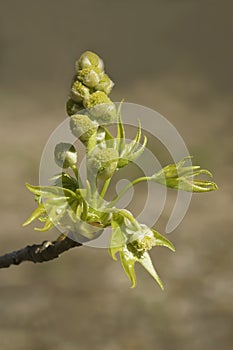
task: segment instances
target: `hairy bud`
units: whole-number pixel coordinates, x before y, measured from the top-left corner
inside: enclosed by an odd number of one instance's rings
[[[84,99],[89,97],[89,89],[85,86],[79,81],[75,81],[72,86],[71,91],[71,96],[74,101],[78,103],[82,103]]]
[[[62,168],[67,168],[72,166],[76,164],[77,162],[77,153],[75,148],[72,144],[68,143],[60,143],[56,145],[54,152],[54,158],[57,165]]]
[[[90,51],[85,51],[80,57],[78,61],[76,61],[75,66],[75,68],[77,72],[82,69],[90,67],[95,67],[101,70],[102,71],[104,70],[104,66],[103,61],[98,55]]]
[[[89,99],[84,99],[84,105],[85,107],[90,109],[90,113],[93,118],[101,125],[102,124],[108,124],[114,121],[114,120],[116,116],[116,109],[114,104],[108,97],[105,93],[100,91],[97,91],[90,95]]]
[[[101,80],[103,76],[103,70],[102,72],[99,68],[92,66],[87,68],[83,68],[83,69],[78,71],[77,76],[78,80],[80,81],[89,88],[94,88],[98,85]]]
[[[68,115],[71,116],[75,114],[79,111],[83,109],[83,106],[74,102],[72,99],[69,99],[66,104],[66,110]]]
[[[84,115],[73,115],[70,120],[70,127],[73,135],[78,138],[83,142],[86,143],[90,138],[96,131],[98,127],[97,123],[92,122],[88,116]]]
[[[114,85],[113,81],[111,80],[107,74],[104,74],[104,75],[97,86],[96,85],[96,90],[102,91],[103,92],[107,95],[109,95]]]
[[[88,166],[89,170],[93,172],[95,174],[100,178],[104,180],[106,180],[112,176],[116,170],[117,166],[118,157],[118,153],[115,149],[111,148],[103,149],[97,148],[92,151],[88,161]]]

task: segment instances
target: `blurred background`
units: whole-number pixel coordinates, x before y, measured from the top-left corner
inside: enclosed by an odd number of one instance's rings
[[[22,229],[21,225],[36,206],[31,195],[24,186],[25,181],[37,185],[40,159],[46,141],[52,132],[66,118],[65,107],[76,58],[87,49],[95,51],[104,58],[106,69],[116,84],[111,96],[114,101],[124,100],[147,106],[161,113],[180,131],[196,163],[211,170],[220,189],[214,193],[194,195],[189,210],[182,223],[169,237],[176,246],[176,254],[160,247],[152,251],[152,258],[165,284],[165,292],[161,291],[154,281],[141,268],[137,267],[138,286],[132,290],[120,264],[111,260],[106,250],[83,247],[67,252],[55,261],[39,265],[28,263],[0,271],[0,337],[2,350],[71,350],[75,349],[120,350],[158,349],[173,350],[231,349],[233,341],[232,206],[232,155],[232,119],[233,5],[231,0],[147,0],[143,1],[71,0],[64,1],[2,0],[0,16],[0,60],[1,170],[0,175],[1,197],[0,209],[1,221],[0,254],[56,237],[58,233],[35,233],[32,226]],[[174,195],[173,191],[156,228],[164,234]],[[144,195],[144,191],[139,186],[132,204],[136,208]]]

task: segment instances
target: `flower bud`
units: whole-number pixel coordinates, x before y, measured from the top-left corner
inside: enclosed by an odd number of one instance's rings
[[[90,109],[90,113],[93,118],[101,125],[102,124],[108,124],[114,121],[114,120],[116,116],[116,109],[114,104],[108,97],[105,93],[100,91],[97,91],[90,95],[89,99],[84,99],[83,103],[85,107]]]
[[[97,122],[96,124],[90,120],[88,116],[84,115],[80,115],[76,114],[78,115],[73,115],[70,120],[70,127],[73,135],[78,138],[84,143],[88,141],[93,134],[94,134],[98,127]]]
[[[83,109],[83,106],[74,102],[72,99],[69,99],[66,104],[66,110],[68,115],[70,116],[75,114],[79,111]]]
[[[107,74],[104,74],[104,75],[97,86],[95,87],[97,91],[98,90],[103,92],[107,95],[109,95],[114,85],[113,81],[111,80]]]
[[[62,168],[67,168],[72,166],[76,164],[77,162],[77,153],[75,148],[72,144],[68,143],[60,143],[56,145],[54,152],[54,158],[57,165]]]
[[[101,80],[103,76],[103,70],[102,72],[99,68],[92,66],[87,68],[83,68],[83,69],[78,71],[77,78],[85,85],[89,88],[94,88],[98,85]]]
[[[98,55],[90,51],[85,51],[80,57],[78,61],[76,61],[75,66],[76,71],[86,68],[91,67],[91,66],[99,68],[102,72],[104,70],[104,66],[103,61]]]
[[[75,81],[72,86],[71,89],[71,96],[74,101],[78,103],[82,103],[84,98],[88,98],[89,96],[89,89],[85,86],[79,81]]]
[[[171,164],[165,167],[160,171],[152,176],[151,179],[156,182],[171,188],[191,192],[207,192],[217,190],[218,186],[214,182],[210,181],[202,180],[195,180],[194,178],[199,175],[204,174],[212,177],[212,173],[205,169],[200,169],[200,166],[184,166],[185,162],[190,158],[190,156],[183,159],[176,164]]]
[[[118,157],[118,153],[115,149],[111,148],[102,149],[98,148],[95,148],[92,152],[88,161],[88,167],[90,171],[91,171],[100,178],[104,180],[106,180],[112,176],[116,170],[117,166]]]

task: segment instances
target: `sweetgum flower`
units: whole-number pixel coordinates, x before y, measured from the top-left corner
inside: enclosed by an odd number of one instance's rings
[[[72,144],[68,143],[60,143],[56,145],[54,152],[54,158],[57,165],[62,168],[66,168],[71,167],[77,163],[77,153],[75,148]]]
[[[87,142],[90,138],[96,131],[98,127],[98,124],[94,122],[92,122],[88,116],[84,115],[80,115],[76,114],[78,115],[73,115],[70,120],[70,128],[72,132],[73,135],[78,138],[83,142]]]
[[[133,255],[140,259],[144,253],[145,252],[151,249],[156,245],[156,239],[153,232],[145,225],[140,224],[141,230],[141,232],[133,235],[130,240],[130,241],[127,245],[128,250],[133,253]]]
[[[83,106],[77,103],[75,103],[71,98],[67,101],[66,106],[66,110],[68,115],[71,116],[75,114],[79,111],[83,109]]]
[[[118,158],[118,153],[115,149],[111,148],[102,149],[98,148],[95,148],[92,152],[88,160],[88,169],[95,175],[104,180],[106,180],[112,176],[116,170],[117,166]]]
[[[113,81],[111,80],[107,74],[104,74],[104,75],[97,86],[96,85],[95,89],[103,92],[107,95],[109,95],[114,85]]]
[[[83,68],[83,69],[78,71],[77,76],[78,80],[80,81],[89,88],[94,88],[98,85],[102,78],[104,74],[103,71],[96,67],[92,66],[91,67]]]
[[[116,109],[114,104],[104,92],[100,91],[96,91],[90,95],[88,99],[84,99],[84,106],[89,109],[90,109],[90,113],[94,120],[95,119],[100,125],[103,124],[108,124],[114,121],[114,120],[116,116]]]
[[[89,97],[89,89],[79,81],[74,81],[74,82],[71,88],[71,96],[74,101],[78,103],[82,103],[84,99]]]
[[[75,68],[77,72],[82,69],[91,67],[95,67],[101,70],[102,71],[104,70],[104,66],[103,61],[98,55],[90,51],[85,51],[76,62],[75,64]]]

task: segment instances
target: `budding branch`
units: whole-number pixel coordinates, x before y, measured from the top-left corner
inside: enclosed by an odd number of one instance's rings
[[[72,248],[82,246],[82,244],[75,241],[67,237],[63,238],[65,239],[60,240],[58,239],[54,241],[45,241],[40,244],[29,245],[23,248],[4,255],[0,256],[0,268],[7,268],[13,265],[18,265],[25,261],[29,261],[35,263],[40,263],[52,260],[59,257],[59,255],[68,250]]]

